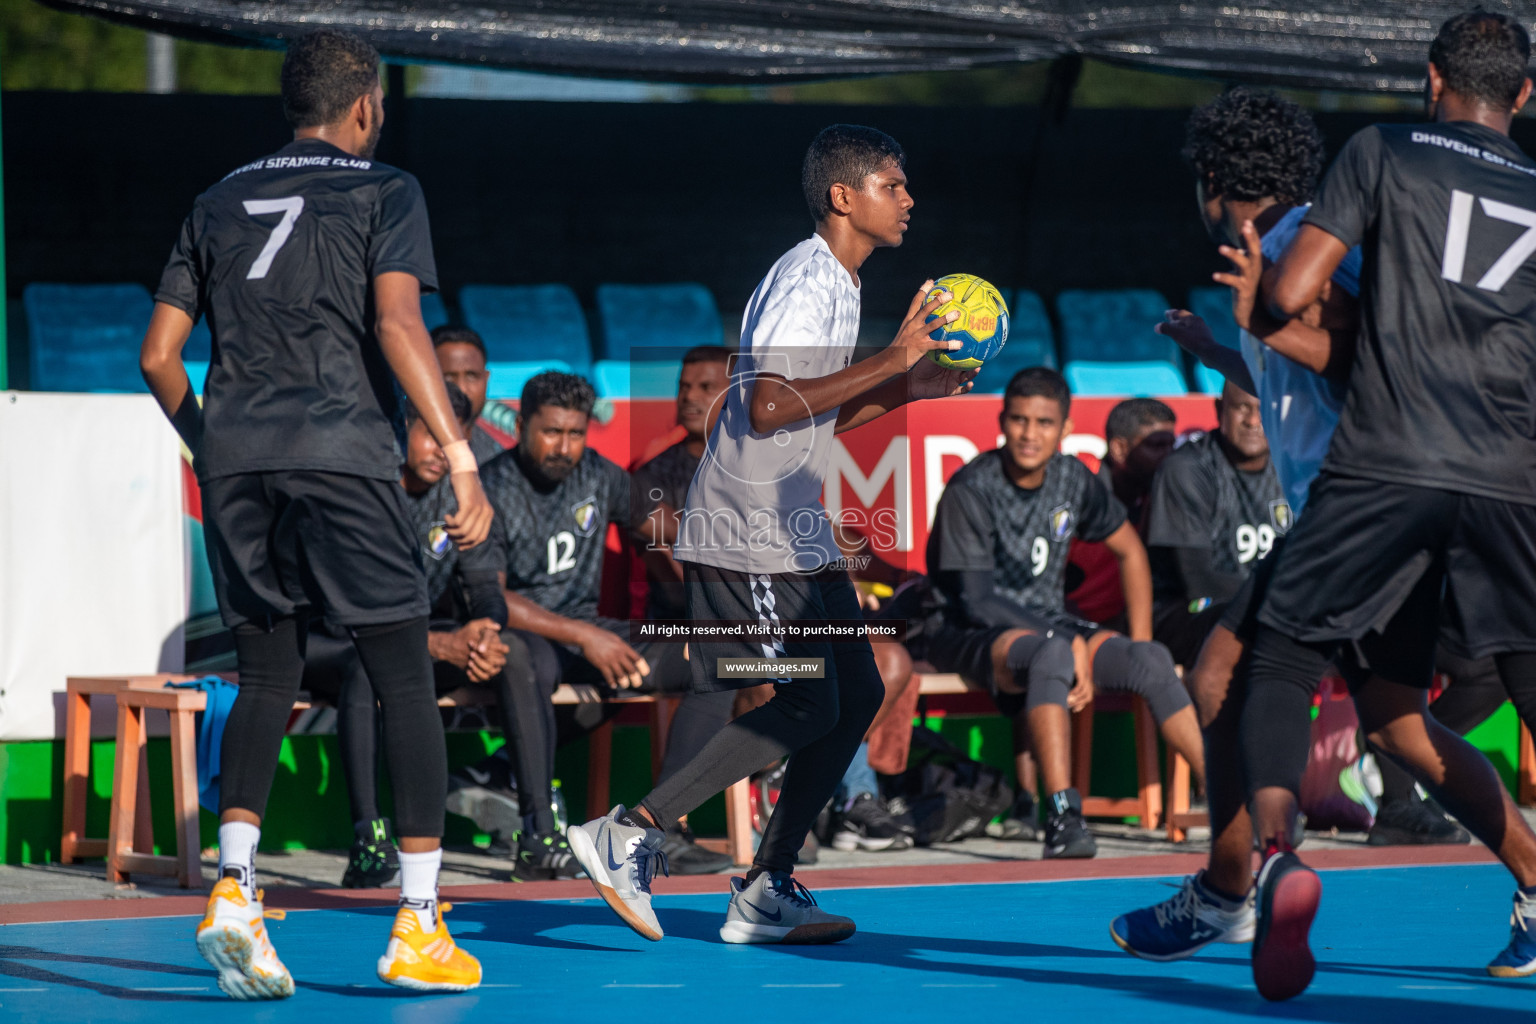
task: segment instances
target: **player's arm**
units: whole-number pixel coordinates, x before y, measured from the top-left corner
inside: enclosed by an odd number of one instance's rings
[[[607,684],[615,688],[637,688],[651,671],[646,659],[617,636],[594,624],[561,616],[510,590],[504,593],[507,606],[508,628],[522,630],[579,649],[583,657],[599,670]]]
[[[420,281],[412,274],[393,270],[374,277],[375,329],[381,350],[404,391],[449,459],[457,512],[444,516],[448,532],[461,549],[471,549],[485,540],[491,527],[492,509],[481,488],[475,461],[452,413],[441,371],[420,311]]]
[[[1132,640],[1149,640],[1153,639],[1152,618],[1152,582],[1150,566],[1146,551],[1134,527],[1127,521],[1102,541],[1118,560],[1123,594],[1125,599],[1129,635]]]
[[[182,352],[194,325],[193,319],[182,309],[164,302],[157,302],[141,348],[141,372],[149,388],[174,428],[195,458],[200,450],[203,432],[202,411],[185,369]]]
[[[964,621],[976,627],[1026,627],[1038,619],[1021,605],[999,593],[996,589],[993,570],[963,570],[937,573],[934,581],[952,604],[958,609]]]
[[[929,281],[919,290],[894,341],[883,351],[824,377],[789,380],[761,373],[755,377],[749,411],[753,432],[769,435],[780,429],[839,408],[837,428],[839,432],[869,421],[917,397],[938,397],[916,394],[903,378],[930,351],[950,351],[962,347],[960,341],[934,341],[926,317],[951,297],[947,291],[924,303],[924,296],[933,283]],[[959,382],[949,392],[958,395],[968,390],[973,371],[954,375]],[[953,311],[942,321],[946,324],[959,316]]]
[[[1221,252],[1233,262],[1234,272],[1213,274],[1215,280],[1233,289],[1233,319],[1270,348],[1314,372],[1335,379],[1346,379],[1352,364],[1359,306],[1354,296],[1331,286],[1330,277],[1348,251],[1337,238],[1311,225],[1305,225],[1277,264],[1265,269],[1259,236],[1249,221],[1242,226],[1243,248],[1222,246]],[[1321,256],[1314,250],[1309,267],[1328,266],[1328,273],[1316,287],[1315,297],[1294,316],[1279,319],[1271,312],[1275,302],[1274,290],[1293,252],[1309,233],[1322,237],[1313,250],[1327,249]],[[1306,270],[1308,282],[1314,270]],[[1335,260],[1332,247],[1339,247]]]
[[[1186,310],[1170,310],[1165,313],[1165,320],[1153,326],[1155,331],[1174,340],[1207,367],[1219,373],[1226,379],[1250,394],[1256,393],[1256,388],[1247,365],[1240,352],[1217,341],[1202,318]]]

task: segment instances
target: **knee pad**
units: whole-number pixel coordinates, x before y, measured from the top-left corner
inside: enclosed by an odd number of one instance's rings
[[[1068,693],[1075,678],[1075,662],[1070,642],[1059,636],[1032,634],[1018,638],[1010,645],[1006,658],[1006,664],[1025,685],[1025,711],[1048,704],[1066,706]]]
[[[1132,641],[1128,638],[1116,636],[1104,642],[1094,658],[1094,683],[1103,689],[1128,691],[1144,698],[1158,725],[1193,702],[1179,678],[1171,653],[1161,644],[1150,641]]]

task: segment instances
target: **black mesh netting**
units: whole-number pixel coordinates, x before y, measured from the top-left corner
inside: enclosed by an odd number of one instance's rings
[[[680,82],[784,81],[853,75],[964,69],[1044,59],[1071,52],[1127,64],[1295,86],[1404,91],[1421,88],[1428,45],[1443,19],[1472,5],[1401,0],[1331,0],[1302,7],[1199,1],[1101,4],[1077,0],[800,0],[525,0],[492,5],[446,2],[383,3],[367,0],[44,0],[52,6],[94,14],[141,28],[202,40],[272,45],[322,25],[360,31],[388,57],[540,71]],[[1518,14],[1529,26],[1536,2],[1483,0],[1484,8]]]

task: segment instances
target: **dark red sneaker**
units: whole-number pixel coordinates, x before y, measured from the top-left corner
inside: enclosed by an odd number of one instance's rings
[[[1308,944],[1308,934],[1320,902],[1321,884],[1319,876],[1303,864],[1295,853],[1288,850],[1272,850],[1266,858],[1258,875],[1256,896],[1257,924],[1252,950],[1252,969],[1257,991],[1268,1000],[1281,1001],[1296,997],[1309,986],[1315,971],[1315,961]]]

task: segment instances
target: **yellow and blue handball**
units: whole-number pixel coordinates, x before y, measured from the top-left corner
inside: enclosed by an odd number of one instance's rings
[[[977,368],[999,353],[1007,340],[1009,328],[1009,311],[1001,293],[987,281],[971,274],[951,274],[937,279],[925,298],[925,303],[947,290],[953,297],[926,316],[929,323],[954,310],[960,314],[954,321],[929,334],[935,341],[956,340],[962,342],[962,348],[949,351],[929,351],[928,357],[942,366],[959,369]]]

